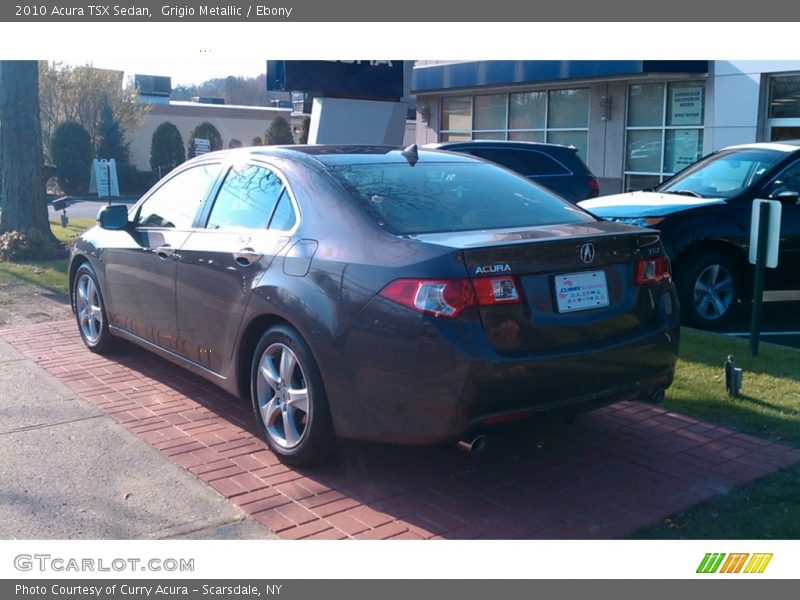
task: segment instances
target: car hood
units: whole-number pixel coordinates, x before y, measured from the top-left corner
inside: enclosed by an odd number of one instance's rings
[[[578,203],[580,207],[601,218],[626,218],[659,217],[686,210],[700,207],[725,203],[724,198],[696,198],[683,195],[638,191],[628,193],[605,196],[599,198],[582,201]]]

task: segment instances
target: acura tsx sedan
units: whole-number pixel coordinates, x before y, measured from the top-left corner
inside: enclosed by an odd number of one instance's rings
[[[108,206],[98,214],[98,225],[75,240],[68,274],[79,332],[90,351],[106,352],[119,337],[138,344],[251,402],[258,425],[272,450],[287,463],[306,464],[329,457],[335,437],[410,444],[456,441],[492,425],[555,409],[576,412],[627,399],[658,399],[672,382],[678,347],[678,308],[668,262],[656,231],[599,220],[513,172],[471,156],[434,150],[323,146],[241,148],[207,154],[188,161],[165,177],[133,207]]]

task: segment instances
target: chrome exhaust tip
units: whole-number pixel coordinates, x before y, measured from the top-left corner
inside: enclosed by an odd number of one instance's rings
[[[475,456],[485,453],[487,442],[486,435],[480,434],[473,437],[461,440],[457,443],[457,447],[468,454]]]

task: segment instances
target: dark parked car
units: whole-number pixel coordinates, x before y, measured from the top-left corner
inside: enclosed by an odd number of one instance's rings
[[[494,424],[553,409],[578,411],[624,399],[658,399],[672,382],[678,343],[677,301],[657,232],[601,221],[510,171],[471,157],[452,153],[368,147],[297,146],[230,150],[207,154],[187,162],[164,178],[132,208],[109,206],[98,215],[99,224],[76,239],[68,275],[80,333],[90,350],[106,351],[117,335],[147,348],[235,394],[250,398],[260,427],[274,452],[288,462],[307,463],[330,455],[333,436],[402,443],[450,442]]]
[[[730,317],[737,299],[751,299],[753,269],[748,260],[752,203],[754,199],[777,199],[783,204],[779,263],[777,269],[767,269],[765,287],[770,290],[800,290],[800,206],[797,201],[800,190],[800,144],[792,142],[750,144],[729,147],[713,153],[685,169],[652,190],[613,195],[580,203],[581,207],[604,219],[658,229],[672,265],[682,309],[681,313],[687,323],[704,328],[716,328]]]
[[[457,152],[473,155],[498,164],[524,176],[554,192],[573,203],[583,200],[594,198],[599,195],[599,182],[579,156],[575,147],[554,144],[516,141],[499,141],[475,140],[473,141],[434,143],[424,147]]]

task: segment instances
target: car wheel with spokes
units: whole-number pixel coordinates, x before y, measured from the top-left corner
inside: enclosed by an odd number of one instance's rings
[[[104,353],[111,350],[114,340],[109,330],[106,310],[96,275],[88,263],[84,263],[78,267],[73,280],[73,287],[72,291],[76,318],[80,335],[86,346],[93,352]]]
[[[722,325],[731,315],[738,298],[739,284],[739,272],[736,262],[727,254],[716,251],[695,254],[682,262],[676,274],[676,283],[681,305],[681,313],[686,323],[702,328],[713,329]]]
[[[287,326],[279,326],[269,329],[260,339],[253,357],[252,368],[251,394],[254,410],[259,427],[272,451],[284,462],[295,465],[306,465],[320,462],[332,454],[333,429],[321,376],[310,350],[297,332]]]

